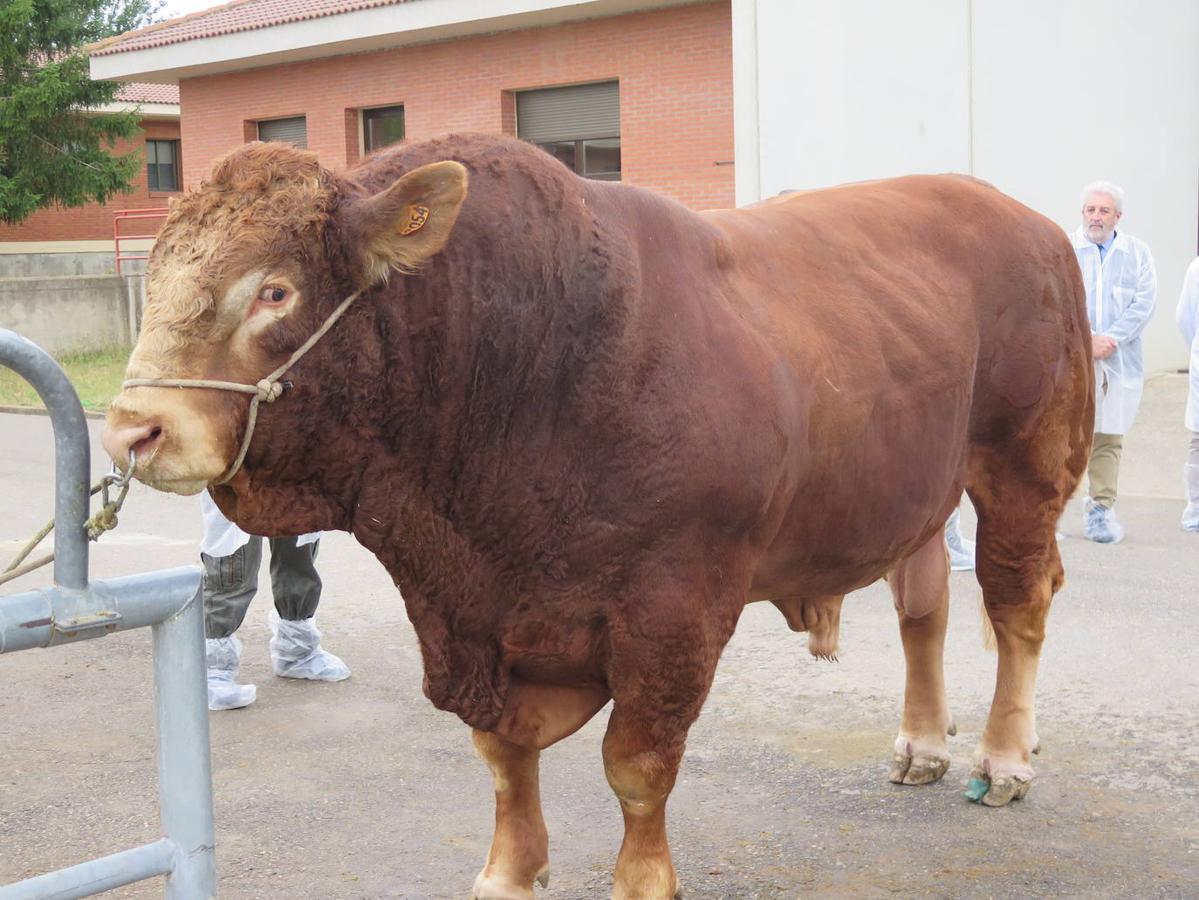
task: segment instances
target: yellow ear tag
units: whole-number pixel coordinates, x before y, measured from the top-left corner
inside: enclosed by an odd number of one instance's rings
[[[414,233],[424,226],[429,216],[429,209],[426,207],[414,205],[408,208],[408,219],[398,232],[404,236]]]

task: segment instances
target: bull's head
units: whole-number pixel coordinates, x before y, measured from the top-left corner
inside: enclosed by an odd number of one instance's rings
[[[411,273],[446,244],[466,194],[466,168],[455,162],[432,163],[409,172],[377,194],[320,167],[314,155],[277,144],[252,144],[218,161],[209,180],[173,205],[148,262],[144,322],[126,372],[127,385],[110,406],[102,444],[119,466],[126,466],[132,449],[136,455],[135,476],[152,487],[181,494],[195,494],[230,473],[246,430],[250,399],[244,394],[213,388],[187,389],[144,382],[205,380],[252,385],[284,364],[346,295],[369,288],[395,270]]]

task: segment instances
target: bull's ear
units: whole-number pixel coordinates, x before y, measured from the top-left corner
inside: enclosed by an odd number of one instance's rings
[[[387,189],[352,206],[352,239],[357,246],[353,248],[362,258],[367,282],[372,284],[386,277],[391,268],[411,272],[440,250],[447,242],[467,192],[467,169],[457,162],[445,161],[423,166],[406,174]]]

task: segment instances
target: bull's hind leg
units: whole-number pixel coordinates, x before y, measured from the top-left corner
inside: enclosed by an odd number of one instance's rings
[[[548,836],[541,810],[539,791],[539,751],[583,726],[608,700],[607,693],[598,689],[566,688],[513,681],[497,733],[473,730],[474,747],[492,771],[496,800],[495,831],[486,864],[475,880],[471,897],[480,900],[532,900],[534,880],[547,887],[549,879]]]
[[[948,617],[949,597],[948,584],[949,564],[942,534],[940,530],[925,544],[886,575],[898,615],[906,665],[906,683],[902,722],[895,744],[889,779],[894,783],[917,785],[935,782],[945,774],[951,761],[945,737],[955,733],[946,698],[943,668],[943,651]]]
[[[1055,537],[1055,526],[1076,480],[1063,470],[1060,461],[1068,455],[1060,450],[1053,465],[1053,453],[1032,453],[1028,447],[1007,447],[990,451],[976,450],[970,465],[970,495],[978,512],[978,544],[976,573],[983,590],[984,606],[995,633],[998,656],[996,687],[989,716],[976,752],[976,762],[966,793],[970,799],[993,807],[1024,797],[1034,776],[1030,758],[1038,744],[1035,721],[1035,687],[1039,658],[1052,596],[1063,585],[1064,575]],[[1038,458],[1058,477],[1038,477]]]

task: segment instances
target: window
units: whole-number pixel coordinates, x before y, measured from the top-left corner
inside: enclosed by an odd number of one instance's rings
[[[405,135],[404,106],[393,106],[362,110],[364,152],[369,153],[386,146],[403,140]]]
[[[153,191],[167,192],[180,190],[179,183],[179,140],[146,140],[146,149],[148,190]]]
[[[621,162],[619,92],[617,81],[575,86],[524,91],[517,94],[517,136],[542,148],[580,175],[591,179],[620,181]]]
[[[262,141],[270,141],[290,143],[300,149],[306,149],[306,117],[301,116],[289,118],[258,121],[258,139]]]

